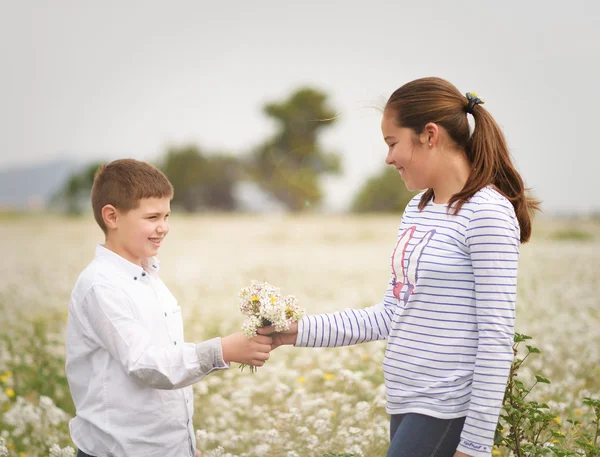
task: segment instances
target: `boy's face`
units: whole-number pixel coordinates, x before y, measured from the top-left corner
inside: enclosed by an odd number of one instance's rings
[[[142,260],[156,255],[163,241],[169,230],[168,219],[170,212],[170,197],[163,198],[149,198],[140,200],[138,208],[125,212],[116,209],[114,229],[109,231],[106,242],[107,247],[131,262],[141,266]]]

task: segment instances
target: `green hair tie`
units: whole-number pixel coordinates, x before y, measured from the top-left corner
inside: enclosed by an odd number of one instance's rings
[[[479,98],[475,92],[467,92],[465,95],[468,101],[468,103],[465,109],[467,113],[473,115],[473,110],[474,106],[486,103],[481,99]]]

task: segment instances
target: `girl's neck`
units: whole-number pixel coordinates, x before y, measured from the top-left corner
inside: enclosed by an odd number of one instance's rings
[[[434,194],[434,203],[439,204],[446,204],[453,195],[461,191],[464,187],[472,170],[471,165],[466,157],[466,153],[462,152],[445,155],[447,158],[441,165],[437,179],[432,187]]]

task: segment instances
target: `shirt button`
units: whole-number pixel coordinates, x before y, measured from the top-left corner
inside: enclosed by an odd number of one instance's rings
[[[176,343],[178,342],[174,341],[174,345],[178,344]]]
[[[145,276],[147,274],[144,272],[142,272],[142,276]]]
[[[137,277],[137,276],[132,279],[136,280],[139,279]]]
[[[167,313],[165,311],[164,316],[167,317]]]

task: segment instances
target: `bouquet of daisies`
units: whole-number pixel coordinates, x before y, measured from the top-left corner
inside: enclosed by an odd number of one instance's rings
[[[251,338],[257,335],[257,330],[262,327],[273,325],[276,331],[283,331],[288,329],[291,323],[296,322],[305,316],[305,310],[299,307],[296,297],[292,295],[282,296],[279,288],[274,287],[268,283],[252,280],[250,287],[243,288],[240,293],[240,310],[247,317],[242,326],[242,331],[245,336]],[[251,371],[255,372],[255,367],[251,367]],[[240,368],[243,369],[245,365]]]

